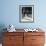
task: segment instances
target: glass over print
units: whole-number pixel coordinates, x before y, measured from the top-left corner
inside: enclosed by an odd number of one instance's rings
[[[20,5],[19,8],[19,17],[20,19],[19,18],[20,22],[34,22],[34,5]]]

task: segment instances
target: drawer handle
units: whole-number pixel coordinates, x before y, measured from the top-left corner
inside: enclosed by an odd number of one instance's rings
[[[37,39],[33,39],[31,40],[35,40]]]
[[[13,40],[13,38],[8,38],[11,40]]]
[[[8,39],[13,40],[11,38]]]

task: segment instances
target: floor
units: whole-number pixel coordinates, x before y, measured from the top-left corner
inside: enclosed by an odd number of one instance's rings
[[[2,44],[0,44],[0,46],[2,46]]]

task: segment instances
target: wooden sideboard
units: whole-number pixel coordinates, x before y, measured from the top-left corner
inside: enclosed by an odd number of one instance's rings
[[[44,41],[45,37],[44,38],[45,34],[44,32],[3,32],[3,40],[2,45],[5,46],[44,46],[44,43],[45,39]]]

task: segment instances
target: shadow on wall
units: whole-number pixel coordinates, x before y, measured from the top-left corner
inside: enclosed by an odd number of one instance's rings
[[[0,43],[2,43],[2,40],[3,32],[7,31],[3,29],[6,28],[4,24],[0,24]]]

